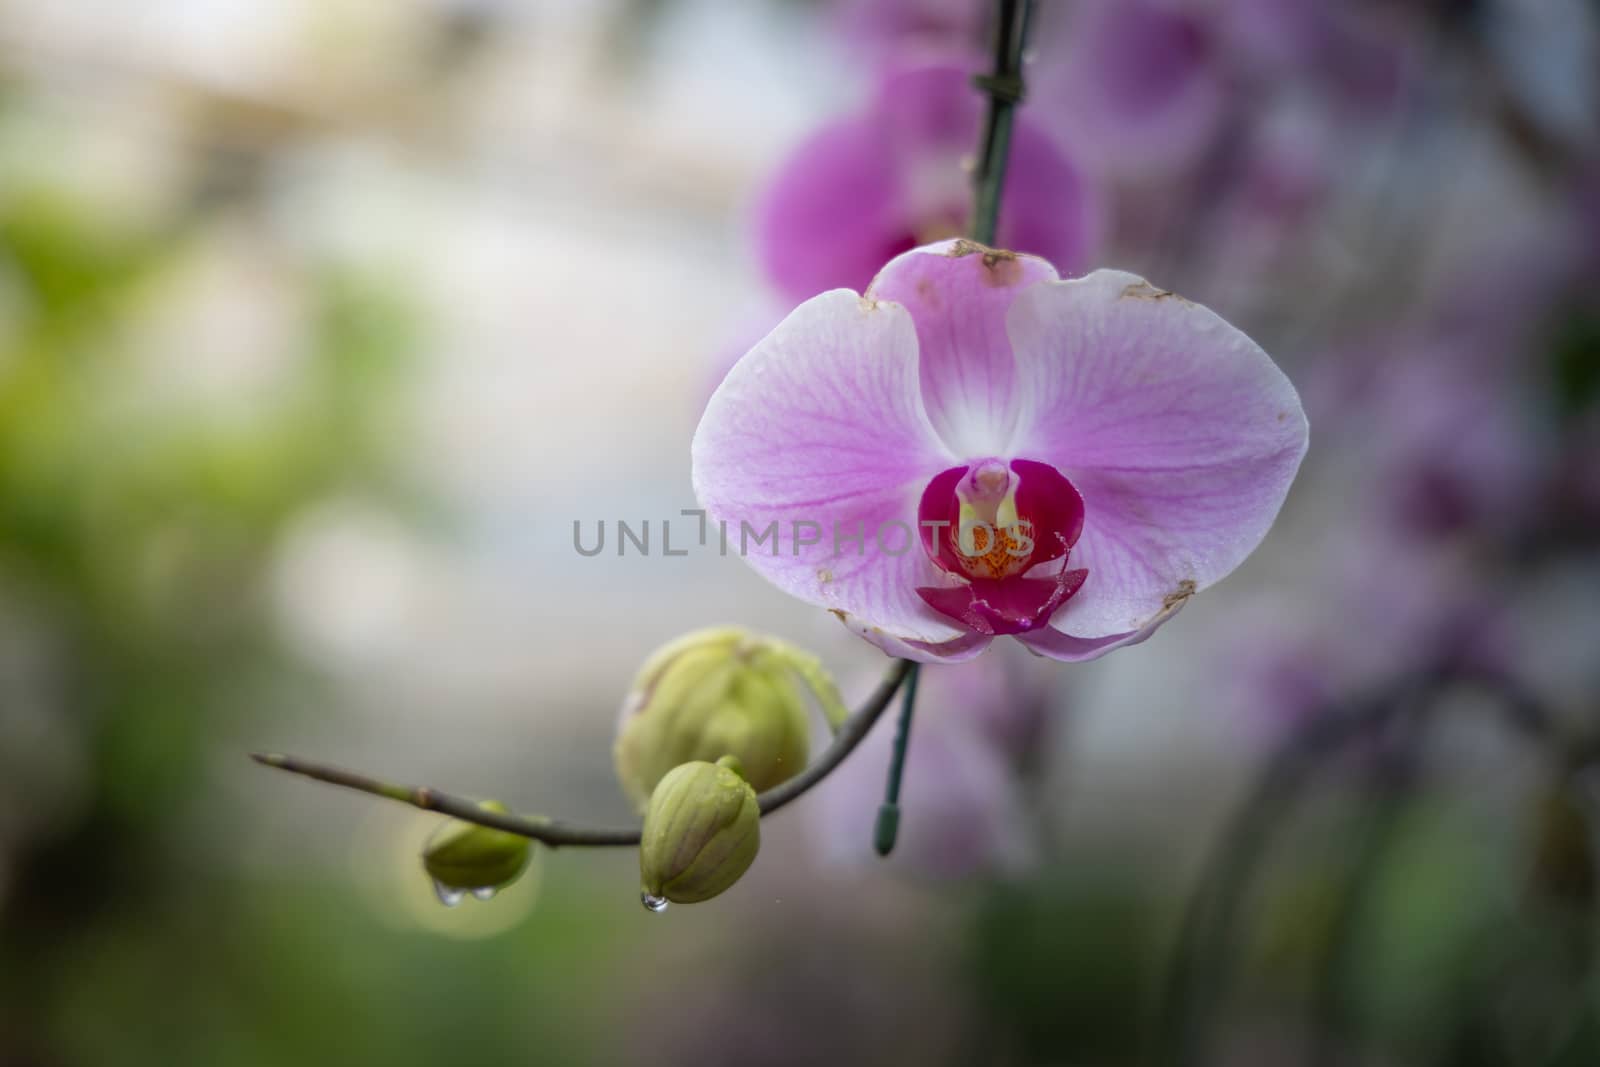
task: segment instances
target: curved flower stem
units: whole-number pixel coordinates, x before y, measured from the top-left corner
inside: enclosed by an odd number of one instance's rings
[[[974,77],[974,84],[990,97],[975,176],[975,197],[971,231],[972,239],[984,245],[994,245],[1001,198],[1007,167],[1015,109],[1022,100],[1025,88],[1022,73],[1023,58],[1032,12],[1032,0],[999,0],[992,72]]]
[[[333,765],[280,754],[255,754],[251,758],[263,765],[456,818],[522,836],[550,846],[631,846],[640,843],[640,827],[594,827],[538,816],[486,810],[470,799],[428,787],[394,784]],[[839,728],[829,748],[801,774],[759,796],[761,813],[770,814],[802,795],[832,772],[867,734],[906,679],[913,665],[908,661],[896,660],[876,690]]]

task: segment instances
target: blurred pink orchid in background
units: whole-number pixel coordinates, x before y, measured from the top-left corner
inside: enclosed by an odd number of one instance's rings
[[[912,52],[954,54],[971,52],[983,39],[991,14],[990,5],[980,0],[842,0],[833,11],[832,22],[839,42],[872,60],[889,63]]]
[[[1214,137],[1226,112],[1226,82],[1221,45],[1214,26],[1190,5],[1177,5],[1156,0],[1084,0],[1066,12],[1056,53],[1036,71],[1037,97],[1056,104],[1047,109],[1070,145],[1093,156],[1099,166],[1115,173],[1146,177],[1188,165]]]
[[[1307,424],[1294,388],[1260,348],[1213,313],[1117,270],[1065,281],[1043,260],[956,240],[915,250],[889,262],[863,296],[840,289],[806,301],[734,367],[708,405],[692,446],[694,489],[711,516],[741,530],[777,528],[770,550],[741,553],[765,578],[802,600],[826,607],[885,652],[925,662],[978,655],[997,635],[1014,635],[1036,653],[1063,660],[1089,659],[1148,636],[1193,594],[1226,576],[1257,546],[1276,516],[1307,447]]]
[[[1315,0],[1224,0],[1219,4],[1178,0],[1085,0],[1063,8],[1033,72],[1040,108],[1071,149],[1103,171],[1142,183],[1188,169],[1218,144],[1228,125],[1293,86],[1302,108],[1325,109],[1343,119],[1382,117],[1404,96],[1408,66],[1408,38],[1389,25],[1375,26],[1370,14]]]
[[[1231,65],[1245,81],[1298,82],[1351,117],[1381,117],[1405,97],[1416,33],[1403,11],[1383,11],[1381,5],[1330,4],[1323,0],[1223,0],[1217,16],[1220,31],[1226,41]]]
[[[889,259],[920,245],[966,232],[971,202],[970,175],[964,163],[977,141],[982,119],[982,100],[972,89],[968,70],[958,63],[940,61],[893,68],[882,76],[873,103],[862,112],[826,126],[796,148],[776,174],[757,205],[755,232],[758,259],[770,282],[792,303],[836,287],[862,289]],[[1102,202],[1076,163],[1024,110],[1015,124],[997,239],[1006,247],[1041,256],[1070,272],[1086,266],[1100,239]]]

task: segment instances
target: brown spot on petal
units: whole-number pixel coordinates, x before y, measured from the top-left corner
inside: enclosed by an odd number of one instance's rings
[[[859,301],[863,311],[876,311],[879,307],[879,302],[875,299],[868,296],[862,296]]]
[[[824,568],[818,570],[817,577],[819,582],[825,584],[831,582],[834,576],[831,570]]]
[[[848,624],[849,618],[848,613],[840,609],[828,609],[830,613],[837,617],[842,623]]]
[[[1196,593],[1196,582],[1191,579],[1184,579],[1179,584],[1176,590],[1165,597],[1163,603],[1163,611],[1170,611],[1182,604]]]
[[[956,241],[946,254],[954,259],[972,255],[981,255],[984,269],[982,279],[988,286],[1003,287],[1016,284],[1021,278],[1022,270],[1017,253],[1007,250],[993,249],[974,241],[963,239]]]
[[[985,270],[982,276],[984,281],[992,287],[1007,287],[1017,284],[1023,276],[1022,266],[1015,254],[1010,252],[989,252],[982,257]]]
[[[1120,295],[1124,298],[1159,300],[1171,298],[1187,303],[1187,301],[1172,292],[1155,287],[1141,278],[1139,281],[1127,285]]]

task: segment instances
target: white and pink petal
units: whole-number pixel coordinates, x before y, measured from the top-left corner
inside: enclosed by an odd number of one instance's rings
[[[1154,287],[1132,274],[1101,269],[1081,279],[1032,287],[1017,296],[1006,322],[1017,360],[1016,389],[1022,399],[1011,454],[1052,464],[1071,480],[1085,500],[1085,525],[1071,562],[1090,571],[1085,584],[1051,621],[1054,629],[1078,639],[1099,639],[1140,633],[1182,600],[1228,575],[1257,547],[1277,515],[1307,447],[1307,424],[1298,396],[1286,377],[1253,341],[1209,310]]]
[[[936,580],[937,571],[922,550],[914,528],[918,498],[930,477],[953,464],[951,455],[927,419],[919,383],[916,333],[909,312],[895,304],[870,301],[843,289],[807,300],[737,363],[709,401],[692,446],[694,491],[712,519],[728,524],[730,548],[771,582],[799,599],[827,608],[897,641],[924,646],[925,658],[941,658],[940,647],[968,639],[967,632],[927,607],[915,590]],[[756,544],[749,539],[774,527],[773,539]]]
[[[1015,298],[1028,288],[1058,278],[1054,267],[1038,257],[995,251],[968,241],[956,240],[925,246],[900,255],[883,268],[866,293],[870,299],[895,302],[910,311],[919,348],[921,391],[931,423],[955,455],[966,457],[997,454],[1012,433],[1020,405],[1013,352],[1006,332],[1006,316]]]

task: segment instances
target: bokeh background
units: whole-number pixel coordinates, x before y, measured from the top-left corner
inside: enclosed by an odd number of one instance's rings
[[[417,861],[429,816],[270,773],[244,758],[255,748],[301,752],[542,812],[616,823],[629,815],[611,771],[611,734],[634,668],[655,646],[695,626],[737,621],[814,649],[855,701],[873,685],[882,656],[730,559],[574,553],[572,523],[660,520],[692,506],[687,441],[719,374],[811,287],[865,284],[860,263],[962,227],[964,112],[905,72],[982,69],[992,5],[964,0],[190,0],[161,4],[0,2],[0,1065],[339,1064],[1592,1064],[1600,1061],[1600,983],[1594,975],[1600,668],[1600,8],[1575,0],[1041,0],[1021,117],[1036,131],[1044,192],[1002,208],[1002,224],[1068,269],[1121,266],[1210,305],[1259,339],[1300,387],[1314,430],[1307,465],[1263,550],[1144,645],[1077,667],[997,650],[971,666],[928,670],[908,770],[905,840],[887,862],[867,848],[891,729],[886,721],[831,783],[769,822],[756,868],[718,901],[646,913],[631,852],[543,851],[525,880],[492,902],[440,908]],[[881,148],[821,167],[815,138],[853,121]]]

